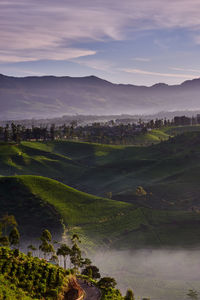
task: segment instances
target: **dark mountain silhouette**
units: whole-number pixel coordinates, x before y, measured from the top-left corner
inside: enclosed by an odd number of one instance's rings
[[[93,114],[97,115],[114,114],[152,114],[160,111],[183,110],[195,110],[200,108],[200,79],[196,79],[184,82],[180,85],[170,86],[161,82],[150,87],[120,84],[114,84],[94,76],[84,77],[80,78],[48,76],[40,77],[29,77],[19,78],[0,75],[0,119],[11,119],[42,118],[60,116],[66,114]]]

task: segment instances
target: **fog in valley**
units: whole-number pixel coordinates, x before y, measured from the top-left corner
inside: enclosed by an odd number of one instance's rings
[[[121,291],[124,296],[127,289],[132,289],[134,292],[136,300],[140,300],[144,298],[150,298],[150,300],[187,300],[192,299],[187,296],[190,289],[198,291],[200,300],[200,248],[197,249],[184,250],[160,249],[144,249],[131,251],[105,250],[102,249],[93,254],[83,251],[83,256],[91,259],[93,265],[96,265],[100,271],[101,277],[111,277],[115,278],[117,282],[117,286]],[[21,244],[20,250],[26,253],[28,251],[27,246],[31,243]],[[35,256],[43,257],[42,251],[37,250],[32,253]],[[59,257],[59,263],[62,267],[64,266],[63,257]],[[69,257],[67,260],[67,268],[71,268]],[[33,244],[38,247],[39,245]]]
[[[179,300],[190,299],[187,295],[189,289],[194,289],[198,292],[200,292],[200,249],[194,250],[161,250],[152,250],[124,251],[109,251],[96,253],[92,258],[93,263],[99,267],[101,275],[104,276],[114,277],[118,284],[118,288],[124,293],[129,288],[133,289],[137,300],[143,297],[148,297],[152,300]]]

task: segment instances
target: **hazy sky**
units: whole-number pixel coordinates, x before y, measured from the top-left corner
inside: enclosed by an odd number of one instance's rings
[[[20,76],[53,74],[58,75],[80,76],[95,75],[114,82],[151,85],[157,82],[163,82],[174,84],[200,76],[200,0],[60,0],[0,0],[0,73]]]

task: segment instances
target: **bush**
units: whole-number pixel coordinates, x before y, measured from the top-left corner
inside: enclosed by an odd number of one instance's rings
[[[96,279],[100,278],[101,277],[99,271],[99,269],[95,266],[88,266],[82,271],[82,275],[86,275],[91,278]]]
[[[108,277],[104,277],[100,279],[98,283],[98,286],[103,289],[105,289],[114,288],[116,285],[117,284],[114,278]]]
[[[67,273],[66,271],[58,266],[53,265],[48,263],[44,260],[36,257],[30,257],[22,253],[17,250],[11,250],[8,248],[0,247],[0,272],[11,284],[11,282],[15,285],[17,289],[21,288],[26,292],[32,297],[40,299],[44,298],[45,300],[49,295],[52,299],[57,298],[58,294],[62,289],[63,283]],[[14,298],[7,298],[10,299],[16,299]],[[26,299],[22,297],[21,299]]]

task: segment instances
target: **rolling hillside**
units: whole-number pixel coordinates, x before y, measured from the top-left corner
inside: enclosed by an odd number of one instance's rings
[[[130,203],[107,199],[94,196],[80,192],[61,183],[47,178],[34,176],[16,176],[12,177],[2,177],[0,180],[0,195],[1,215],[6,213],[15,215],[20,227],[23,237],[27,239],[37,238],[40,234],[42,229],[46,228],[50,229],[55,238],[60,238],[64,230],[63,224],[65,224],[65,234],[78,233],[81,238],[83,248],[94,248],[104,247],[132,249],[144,246],[149,247],[178,246],[182,245],[187,247],[199,244],[198,227],[200,223],[200,213],[194,212],[155,210],[146,208],[138,207]]]
[[[28,174],[45,176],[64,181],[70,184],[84,171],[84,167],[79,164],[68,157],[52,151],[53,147],[50,145],[39,143],[24,142],[19,145],[13,144],[12,143],[8,144],[4,143],[0,144],[0,175],[7,176],[17,174]]]
[[[102,246],[121,248],[131,248],[143,246],[179,246],[183,244],[187,246],[199,244],[198,229],[200,222],[200,189],[199,185],[200,171],[200,132],[195,132],[184,133],[168,140],[148,147],[116,146],[64,141],[45,142],[23,142],[19,145],[13,144],[0,144],[0,196],[1,214],[10,213],[15,215],[21,227],[23,236],[34,238],[39,236],[43,228],[49,228],[58,239],[63,233],[68,234],[74,232],[79,233],[85,246],[90,248]],[[136,186],[143,186],[148,194],[141,196],[136,194]],[[106,199],[107,195],[113,199]]]
[[[112,192],[112,198],[150,207],[160,209],[160,208],[188,210],[194,207],[198,209],[200,205],[198,200],[200,196],[199,180],[200,170],[200,137],[199,126],[196,126],[194,131],[183,133],[160,143],[147,147],[141,147],[105,145],[87,143],[63,141],[45,142],[23,142],[19,145],[11,144],[0,144],[0,175],[4,176],[17,175],[40,175],[54,179],[85,192],[105,197],[107,193]],[[151,197],[137,200],[134,196],[137,186],[143,186]],[[166,135],[156,131],[158,137],[166,137],[169,131],[184,132],[184,128],[178,127],[176,128],[166,128]]]

